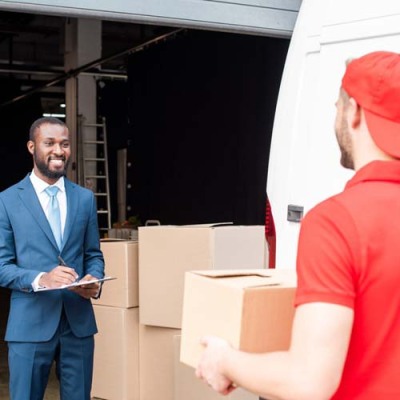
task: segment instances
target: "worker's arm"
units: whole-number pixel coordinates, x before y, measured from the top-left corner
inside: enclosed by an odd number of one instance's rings
[[[348,307],[327,303],[307,303],[297,307],[293,327],[290,351],[259,354],[246,353],[232,349],[224,340],[214,337],[206,337],[202,340],[205,347],[202,359],[196,371],[196,375],[207,383],[220,393],[227,394],[236,385],[242,387],[263,397],[270,400],[280,399],[285,400],[317,400],[330,399],[339,385],[347,353],[353,322],[353,310]]]

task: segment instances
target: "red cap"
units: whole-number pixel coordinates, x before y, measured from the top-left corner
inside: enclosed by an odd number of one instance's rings
[[[342,87],[350,97],[354,98],[359,105],[363,108],[370,133],[376,145],[386,153],[396,158],[400,158],[400,54],[384,51],[376,51],[368,54],[354,60],[349,63],[342,80]]]

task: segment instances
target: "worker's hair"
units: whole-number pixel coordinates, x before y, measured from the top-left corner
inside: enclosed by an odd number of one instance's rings
[[[47,124],[58,125],[66,128],[66,124],[62,121],[57,118],[53,117],[42,117],[33,122],[33,123],[30,128],[29,135],[29,139],[30,141],[34,141],[35,137],[35,133],[37,129],[41,127],[43,124]]]

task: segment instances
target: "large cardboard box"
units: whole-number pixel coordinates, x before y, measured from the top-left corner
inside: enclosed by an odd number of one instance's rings
[[[96,398],[111,400],[139,400],[139,340],[138,317],[138,308],[119,308],[95,305],[94,309],[99,332],[95,336],[94,372],[93,375],[92,396]]]
[[[146,326],[140,324],[139,332],[140,354],[139,368],[140,372],[140,400],[174,400],[174,351],[173,340],[174,336],[180,334],[180,330],[175,329]]]
[[[231,400],[259,400],[258,396],[247,391],[239,387],[228,395],[224,396],[220,395],[195,376],[194,369],[180,362],[180,350],[181,336],[177,334],[174,338],[174,400],[224,400],[222,399]]]
[[[127,308],[139,306],[138,283],[138,243],[134,241],[120,240],[113,240],[107,239],[101,241],[101,249],[103,253],[105,261],[105,268],[106,274],[117,278],[117,279],[105,282],[102,289],[101,297],[97,300],[93,300],[93,304],[100,305]]]
[[[263,352],[285,350],[289,349],[292,323],[294,315],[294,299],[296,283],[296,276],[294,271],[260,269],[251,271],[246,270],[214,271],[195,271],[186,273],[185,282],[182,328],[181,361],[193,367],[197,366],[203,349],[199,342],[199,338],[206,334],[214,335],[224,338],[235,348],[250,352]]]
[[[163,226],[139,227],[139,284],[140,324],[181,329],[184,277],[184,273],[191,270],[202,269],[249,268],[265,268],[265,226],[241,226],[225,225],[221,226],[199,225],[189,225],[185,226]]]

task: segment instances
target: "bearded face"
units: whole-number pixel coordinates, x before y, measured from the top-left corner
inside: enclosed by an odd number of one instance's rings
[[[35,172],[42,179],[50,184],[55,182],[61,177],[66,175],[71,151],[70,150],[69,134],[68,130],[65,126],[48,123],[43,124],[36,130],[34,140],[30,140],[28,143],[28,148],[33,157]]]
[[[33,155],[34,162],[37,168],[41,174],[50,179],[54,180],[58,180],[61,176],[66,176],[69,160],[64,156],[47,156],[47,157],[42,154],[35,148]]]

